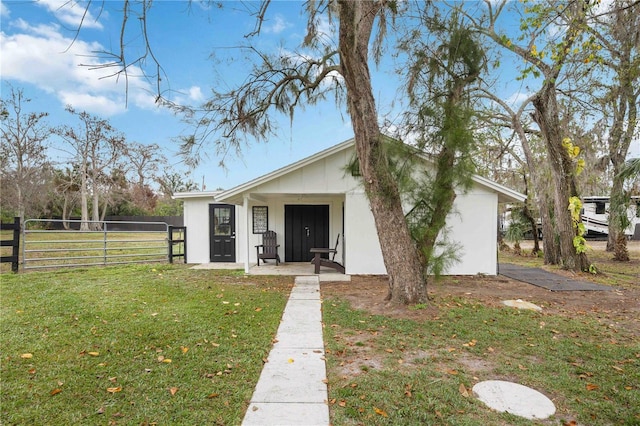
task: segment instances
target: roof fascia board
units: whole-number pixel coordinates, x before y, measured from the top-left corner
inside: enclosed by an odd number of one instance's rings
[[[217,198],[217,195],[221,193],[221,191],[191,191],[189,192],[178,192],[174,193],[171,197],[173,199],[178,199],[199,198]]]

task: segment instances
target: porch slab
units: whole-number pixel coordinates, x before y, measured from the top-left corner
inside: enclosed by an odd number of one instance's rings
[[[303,276],[318,276],[321,282],[334,282],[338,281],[347,282],[351,281],[351,276],[346,274],[337,273],[333,268],[321,267],[319,275],[314,274],[314,265],[306,262],[280,262],[277,267],[273,261],[266,264],[261,263],[260,267],[254,263],[250,268],[249,275],[270,275]],[[222,262],[218,263],[212,262],[192,266],[192,269],[217,269],[244,270],[244,263],[226,263]]]

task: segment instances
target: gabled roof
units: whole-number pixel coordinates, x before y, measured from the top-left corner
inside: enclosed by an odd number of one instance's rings
[[[249,190],[262,184],[281,177],[289,173],[304,167],[317,161],[321,160],[341,151],[350,148],[356,143],[353,138],[328,148],[315,154],[281,168],[250,181],[220,193],[215,200],[222,201],[228,200]]]
[[[207,194],[214,196],[216,201],[225,201],[229,202],[244,193],[251,191],[251,189],[270,181],[302,168],[317,161],[321,160],[341,151],[348,149],[354,146],[355,140],[352,138],[298,161],[252,180],[225,191],[211,192]],[[474,175],[472,179],[477,184],[489,190],[497,193],[499,202],[521,202],[525,200],[527,196],[478,175]],[[183,193],[175,194],[173,198],[191,198],[208,196],[201,193]],[[426,156],[425,161],[430,161]]]

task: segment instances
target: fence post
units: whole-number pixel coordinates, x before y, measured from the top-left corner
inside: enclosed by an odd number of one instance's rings
[[[176,226],[168,225],[168,249],[169,263],[173,263],[173,257],[183,257],[184,263],[187,264],[187,228],[184,226]],[[174,254],[173,245],[182,243],[183,252],[179,254]],[[174,239],[174,232],[176,229],[182,231],[181,239]]]
[[[183,235],[183,261],[186,265],[187,261],[187,227],[185,226],[182,227]]]
[[[172,225],[168,225],[168,259],[170,264],[174,263],[173,262],[173,231],[174,227]]]
[[[12,266],[11,268],[12,272],[18,272],[19,264],[19,249],[21,228],[20,217],[14,217],[14,221],[12,224],[6,223],[1,223],[0,229],[13,230],[13,236],[12,240],[1,240],[0,245],[5,247],[10,246],[12,247],[12,256],[0,256],[0,261],[4,263],[5,262],[11,262]]]

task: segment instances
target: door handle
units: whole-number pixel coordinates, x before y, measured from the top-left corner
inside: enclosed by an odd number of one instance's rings
[[[310,235],[310,231],[309,227],[305,226],[307,227],[304,227],[304,228],[306,232],[306,236],[309,237]]]

